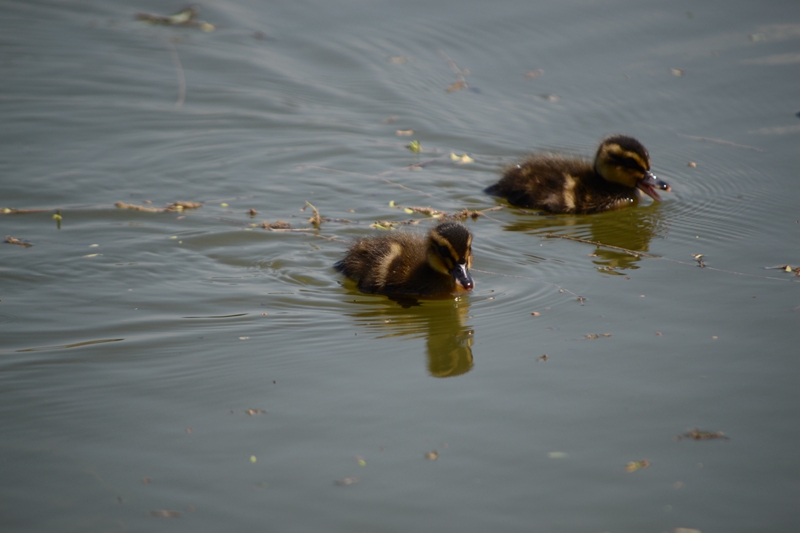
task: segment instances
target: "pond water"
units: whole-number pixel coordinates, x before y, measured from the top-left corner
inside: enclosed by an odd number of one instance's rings
[[[795,0],[765,2],[592,0],[524,2],[265,2],[234,0],[198,4],[198,16],[215,30],[137,22],[137,12],[169,15],[182,7],[152,0],[115,2],[10,0],[0,6],[0,233],[32,247],[0,242],[0,525],[3,531],[678,531],[798,531],[800,423],[800,277],[772,266],[800,266],[798,194],[800,5]],[[360,295],[331,268],[353,238],[380,233],[374,222],[417,220],[411,231],[426,231],[434,220],[397,206],[427,206],[449,213],[506,205],[481,193],[504,167],[536,149],[591,156],[601,138],[613,132],[635,136],[649,148],[655,173],[673,186],[662,201],[592,216],[551,216],[504,207],[467,222],[474,235],[474,292],[456,299],[426,300],[405,307],[383,296]],[[714,439],[675,438],[694,429],[725,434]],[[262,225],[285,220],[297,231],[272,231]],[[200,208],[163,210],[177,201],[202,203]],[[309,202],[324,219],[315,229]]]

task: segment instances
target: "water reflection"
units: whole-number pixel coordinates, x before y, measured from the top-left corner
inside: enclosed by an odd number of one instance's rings
[[[436,300],[390,299],[383,297],[373,297],[382,299],[376,303],[357,300],[360,310],[351,314],[357,324],[377,335],[377,338],[402,337],[407,339],[426,338],[427,366],[431,376],[441,378],[463,375],[472,369],[473,363],[472,345],[474,331],[465,324],[469,310],[469,300],[465,297]]]
[[[601,270],[612,273],[619,270],[636,269],[642,256],[637,254],[627,253],[623,250],[645,253],[649,251],[651,240],[665,232],[665,223],[661,203],[654,203],[648,206],[625,209],[590,215],[551,215],[545,214],[528,216],[505,227],[510,231],[525,231],[543,235],[550,234],[567,235],[589,241],[600,243],[607,246],[597,246],[593,254],[593,262]],[[616,251],[613,247],[621,249]]]

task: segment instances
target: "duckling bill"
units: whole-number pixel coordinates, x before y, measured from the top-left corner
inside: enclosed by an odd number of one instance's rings
[[[355,281],[360,292],[396,295],[432,296],[464,291],[471,291],[474,287],[474,282],[469,270],[472,260],[472,234],[462,223],[448,221],[437,225],[425,236],[407,232],[390,233],[385,236],[361,239],[354,242],[343,259],[334,264],[334,268]]]
[[[590,214],[618,208],[638,202],[640,190],[657,202],[661,200],[658,190],[671,191],[671,187],[651,172],[649,152],[638,140],[624,135],[614,135],[604,139],[598,148],[593,164],[586,160],[566,157],[554,154],[534,155],[522,162],[507,169],[500,181],[484,190],[488,194],[506,198],[510,204],[521,207],[541,209],[557,214]]]

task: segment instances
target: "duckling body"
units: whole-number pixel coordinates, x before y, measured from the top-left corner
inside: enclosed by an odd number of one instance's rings
[[[357,282],[360,292],[399,295],[429,296],[462,291],[471,291],[474,287],[474,282],[469,272],[472,258],[471,248],[472,236],[466,226],[456,222],[443,222],[435,227],[425,236],[404,232],[391,233],[384,236],[357,240],[352,244],[345,257],[334,265],[336,269]]]
[[[603,140],[596,153],[594,162],[552,154],[535,155],[522,162],[507,169],[500,181],[484,190],[489,194],[505,198],[513,205],[521,207],[543,209],[552,213],[589,214],[618,208],[638,202],[638,189],[657,201],[661,201],[656,189],[671,191],[670,185],[655,176],[650,170],[650,158],[646,149],[638,140],[622,135],[614,135]]]

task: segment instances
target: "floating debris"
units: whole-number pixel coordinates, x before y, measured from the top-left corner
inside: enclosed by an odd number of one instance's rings
[[[279,220],[271,223],[266,221],[261,224],[262,228],[271,230],[278,229],[293,229],[290,223],[283,221]]]
[[[396,64],[403,64],[411,61],[411,58],[403,56],[393,56],[389,58],[389,62]]]
[[[245,410],[245,413],[250,416],[253,416],[266,413],[266,410],[262,409],[254,409],[250,408]]]
[[[646,468],[650,466],[650,462],[647,460],[642,460],[638,461],[633,461],[628,463],[625,468],[626,472],[630,473]]]
[[[460,80],[448,86],[445,90],[448,92],[454,92],[459,90],[468,88],[468,86],[465,80]]]
[[[701,268],[705,268],[707,266],[706,265],[703,259],[703,254],[693,254],[692,256],[697,262],[699,267]]]
[[[125,209],[146,212],[179,212],[188,209],[197,209],[203,206],[198,202],[174,202],[163,208],[150,207],[134,204],[127,203],[119,201],[115,203],[115,206],[120,209]]]
[[[355,458],[360,467],[361,466],[366,466],[366,462],[364,458],[361,456],[356,456]]]
[[[435,218],[439,218],[445,216],[446,214],[445,212],[434,209],[430,207],[404,207],[403,210],[407,213],[418,213],[426,215]]]
[[[125,209],[141,211],[148,212],[163,212],[165,209],[159,208],[149,207],[126,203],[121,201],[115,203],[115,206],[120,209]]]
[[[383,230],[393,230],[396,226],[405,225],[417,225],[423,220],[419,219],[411,219],[413,220],[399,221],[377,221],[369,226],[372,228]]]
[[[554,103],[559,102],[561,98],[558,96],[554,94],[540,94],[539,97],[550,102]]]
[[[311,223],[315,228],[319,228],[320,224],[322,223],[322,219],[317,209],[314,205],[307,201],[306,201],[304,206],[300,211],[305,211],[306,207],[310,207],[314,213],[312,217],[309,218],[309,223]]]
[[[545,73],[542,69],[534,69],[536,70],[528,71],[524,76],[525,78],[531,80],[529,79],[534,79]]]
[[[32,244],[25,242],[22,241],[16,238],[9,236],[7,236],[4,241],[6,243],[21,246],[27,248],[31,247],[33,245]]]
[[[545,354],[543,355],[536,360],[540,362],[545,362],[550,358]]]
[[[438,452],[435,450],[432,451],[425,454],[425,458],[429,460],[434,460],[438,459]]]
[[[457,81],[446,88],[447,93],[454,92],[463,89],[469,89],[464,76],[469,74],[469,70],[465,69],[460,69],[454,61],[443,51],[439,49],[439,52],[445,59],[450,67],[457,76]]]
[[[542,313],[534,311],[536,312],[531,312],[531,316],[537,317],[541,315],[541,314]]]
[[[496,207],[489,208],[482,210],[469,210],[465,208],[461,211],[449,215],[449,218],[452,218],[462,220],[469,218],[476,220],[487,212],[498,210],[504,208],[504,206],[494,206]]]
[[[451,160],[462,163],[471,163],[475,160],[466,154],[464,154],[460,156],[456,154],[451,152],[450,156]]]
[[[257,215],[258,214],[256,210],[254,208],[250,208],[248,212],[249,216],[253,217]]]
[[[181,211],[185,209],[197,209],[203,206],[198,202],[174,202],[165,208],[165,211]]]
[[[420,143],[416,140],[412,140],[406,147],[407,148],[411,151],[417,153],[421,152],[421,147]]]
[[[167,16],[150,14],[141,12],[136,14],[135,19],[156,25],[172,25],[192,27],[198,28],[208,32],[215,30],[215,26],[207,22],[196,20],[197,14],[196,9],[190,6],[175,13]]]
[[[697,166],[698,165],[694,162],[689,162],[688,161],[687,166],[691,168],[696,168]]]
[[[585,335],[585,338],[589,340],[597,339],[601,337],[607,338],[612,336],[608,333],[604,333],[602,334],[589,334]]]
[[[347,477],[340,480],[336,480],[334,481],[334,485],[339,486],[347,486],[352,485],[358,482],[360,480],[356,477]]]
[[[396,130],[396,135],[401,136],[409,136],[414,134],[414,130],[412,129],[409,129],[405,130]]]
[[[682,69],[671,68],[670,70],[673,75],[679,77],[684,75],[686,70]]]
[[[181,513],[177,511],[169,510],[158,510],[154,511],[150,511],[150,515],[154,517],[163,518],[177,518],[181,517]]]
[[[0,209],[0,213],[5,214],[21,214],[36,213],[49,211],[45,209],[17,209],[5,207]]]
[[[795,276],[800,276],[800,266],[794,268],[790,265],[786,264],[782,265],[770,267],[763,267],[766,269],[774,269],[781,270],[788,273],[794,272]]]
[[[697,428],[695,428],[690,431],[676,436],[674,440],[679,441],[684,439],[699,440],[705,440],[720,439],[729,440],[731,439],[722,432],[702,431]]]

